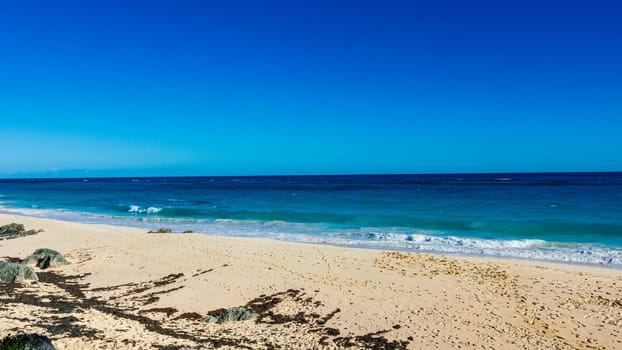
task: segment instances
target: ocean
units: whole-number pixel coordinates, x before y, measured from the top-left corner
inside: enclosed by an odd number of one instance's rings
[[[622,173],[554,173],[314,176],[201,177],[99,178],[53,179],[0,179],[0,211],[79,222],[133,226],[147,229],[170,228],[177,232],[192,230],[199,233],[251,237],[264,237],[290,241],[320,243],[357,247],[478,256],[489,256],[601,265],[622,268]]]

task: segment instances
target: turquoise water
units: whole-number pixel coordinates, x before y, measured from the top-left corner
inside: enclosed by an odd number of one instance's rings
[[[117,224],[149,228],[170,227],[177,231],[190,229],[200,233],[274,238],[293,241],[318,242],[352,246],[476,255],[485,255],[594,264],[622,267],[622,173],[561,173],[557,174],[492,174],[243,177],[108,178],[0,180],[0,206],[2,211],[83,222]]]

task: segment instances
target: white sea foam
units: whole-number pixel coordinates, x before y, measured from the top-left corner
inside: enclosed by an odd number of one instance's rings
[[[273,220],[269,221],[263,222],[263,225],[269,226],[270,225],[287,225],[288,223],[284,221],[280,220]]]
[[[161,211],[162,209],[163,208],[152,207],[148,207],[146,211],[149,214],[157,213]]]
[[[622,268],[622,247],[609,247],[580,243],[568,243],[552,242],[536,239],[517,239],[513,240],[473,238],[448,235],[442,232],[401,228],[375,228],[341,229],[330,228],[321,224],[306,224],[277,221],[268,221],[221,219],[188,219],[151,216],[108,216],[99,214],[69,211],[61,209],[11,208],[0,206],[0,212],[10,213],[88,223],[98,223],[131,226],[149,229],[157,229],[163,226],[172,228],[175,233],[190,230],[200,233],[231,236],[264,237],[282,240],[315,243],[324,243],[347,246],[463,255],[478,256],[490,256],[559,262],[593,264]],[[152,213],[159,212],[161,208],[151,207],[144,208],[136,205],[129,207],[128,213]]]
[[[154,207],[149,207],[145,208],[135,205],[130,205],[128,211],[128,212],[133,213],[139,213],[154,214],[159,212],[163,209],[162,208]]]
[[[240,220],[226,219],[217,219],[213,221],[215,222],[213,223],[233,223],[240,222]]]

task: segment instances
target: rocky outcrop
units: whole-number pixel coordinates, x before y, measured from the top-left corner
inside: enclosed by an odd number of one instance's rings
[[[0,343],[0,350],[55,350],[55,348],[52,344],[51,340],[47,337],[36,334],[19,334],[17,335],[11,335],[4,337]]]
[[[206,316],[201,319],[202,322],[211,323],[221,323],[235,321],[243,321],[253,319],[259,315],[243,307],[231,307],[233,308],[218,310],[210,313]]]
[[[34,281],[38,281],[38,278],[35,272],[29,267],[25,265],[14,263],[0,261],[0,282],[9,283],[21,283],[28,280]]]
[[[33,235],[43,231],[41,230],[25,230],[24,225],[15,223],[11,223],[6,225],[0,226],[0,240],[7,239],[11,239],[26,236]]]
[[[62,254],[54,250],[45,248],[41,248],[36,250],[33,254],[26,258],[22,263],[26,265],[35,265],[41,269],[45,269],[49,267],[56,267],[65,265],[70,264],[63,256]]]
[[[148,231],[148,233],[172,233],[172,230],[167,228],[161,228],[156,231]]]

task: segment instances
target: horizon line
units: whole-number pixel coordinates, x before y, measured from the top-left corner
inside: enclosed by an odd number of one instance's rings
[[[160,176],[80,176],[58,177],[0,177],[0,181],[5,180],[61,180],[84,179],[142,179],[165,178],[233,178],[268,177],[319,177],[342,176],[404,176],[417,175],[421,176],[438,175],[500,175],[515,174],[519,175],[542,174],[607,174],[622,173],[622,170],[608,170],[606,171],[529,171],[507,172],[451,172],[443,173],[439,172],[405,173],[349,173],[327,174],[299,174],[261,175],[176,175],[168,176],[164,175]]]

